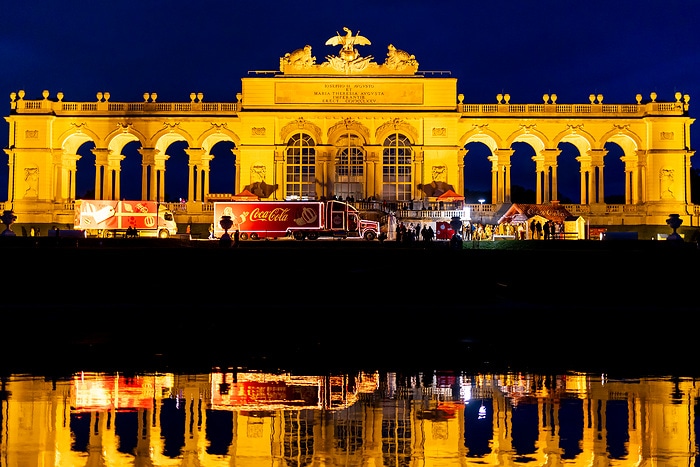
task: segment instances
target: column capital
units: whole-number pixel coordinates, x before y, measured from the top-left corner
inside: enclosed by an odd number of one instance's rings
[[[109,159],[112,152],[109,148],[96,148],[91,149],[91,151],[95,156],[95,165],[106,165],[109,163]]]
[[[138,151],[142,157],[142,164],[149,165],[155,165],[155,157],[161,150],[154,148],[139,148]]]

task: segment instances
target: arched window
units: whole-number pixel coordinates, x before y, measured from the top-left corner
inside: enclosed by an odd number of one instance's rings
[[[398,133],[395,133],[386,138],[383,144],[383,193],[382,195],[384,200],[409,201],[412,199],[412,149],[410,142],[407,137]]]
[[[356,136],[349,134],[344,134],[338,141],[337,145],[338,149],[336,154],[335,163],[335,171],[334,194],[340,196],[344,199],[351,197],[354,199],[362,199],[364,190],[363,188],[364,174],[364,152],[362,146],[362,141]]]
[[[286,156],[286,191],[285,195],[286,199],[316,199],[315,158],[315,141],[309,135],[302,133],[297,133],[290,138],[287,145]]]

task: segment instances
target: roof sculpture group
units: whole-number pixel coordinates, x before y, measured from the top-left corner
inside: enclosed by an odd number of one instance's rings
[[[418,68],[418,63],[414,55],[396,48],[393,44],[389,44],[386,57],[383,64],[375,63],[372,55],[362,57],[356,46],[371,45],[370,40],[358,33],[354,35],[351,29],[343,27],[344,34],[337,33],[326,41],[325,45],[334,46],[341,46],[338,55],[326,55],[326,61],[320,64],[316,64],[316,57],[312,55],[312,47],[308,45],[288,53],[280,58],[280,71],[286,74],[375,74],[410,75],[415,74]]]

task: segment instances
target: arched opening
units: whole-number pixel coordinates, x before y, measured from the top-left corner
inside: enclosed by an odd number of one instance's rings
[[[624,156],[624,151],[618,144],[611,142],[607,142],[603,147],[608,151],[604,158],[604,166],[603,170],[604,178],[604,202],[608,204],[625,204],[625,165],[621,158]]]
[[[467,152],[464,158],[464,182],[463,195],[465,198],[465,203],[472,204],[478,203],[480,198],[491,202],[492,187],[491,176],[491,162],[487,159],[491,155],[491,151],[484,143],[478,142],[470,142],[465,145]]]
[[[580,164],[576,159],[580,154],[577,147],[574,144],[566,142],[559,142],[558,147],[561,151],[557,159],[557,190],[556,199],[563,204],[570,204],[577,203],[580,196]]]
[[[532,204],[536,203],[536,185],[537,181],[535,167],[535,163],[532,159],[535,155],[535,151],[530,144],[523,142],[514,142],[511,147],[514,151],[511,157],[511,201],[514,203],[525,203]]]
[[[124,146],[121,153],[124,157],[120,165],[121,170],[120,179],[120,199],[133,200],[140,200],[142,197],[141,187],[142,169],[142,157],[138,150],[141,146],[138,141],[131,141]]]
[[[188,195],[188,173],[189,157],[185,150],[189,147],[187,141],[175,141],[167,147],[166,154],[170,157],[166,162],[165,187],[165,193],[164,200],[167,202],[178,202],[181,200],[186,200]],[[200,183],[196,183],[195,192]]]
[[[214,156],[210,163],[210,168],[209,193],[225,193],[236,194],[236,155],[232,152],[236,145],[231,141],[220,141],[211,148],[210,153]]]
[[[82,157],[76,162],[75,189],[76,199],[96,199],[95,188],[96,166],[96,158],[92,151],[96,146],[92,140],[84,143],[77,149],[77,154]]]

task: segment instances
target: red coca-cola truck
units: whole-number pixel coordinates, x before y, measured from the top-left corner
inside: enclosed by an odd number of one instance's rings
[[[361,219],[359,212],[356,208],[345,202],[333,200],[329,201],[234,201],[214,203],[214,237],[219,238],[226,232],[221,225],[221,219],[228,215],[233,224],[228,231],[230,236],[238,229],[241,240],[285,237],[290,236],[298,240],[308,239],[313,240],[323,237],[348,238],[355,237],[373,240],[377,238],[380,230],[379,222]]]

